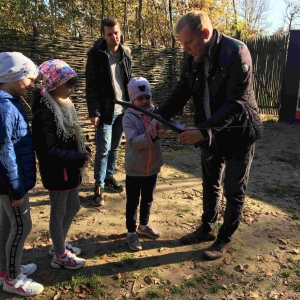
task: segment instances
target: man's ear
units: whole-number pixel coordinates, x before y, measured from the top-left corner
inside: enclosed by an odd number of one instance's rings
[[[204,28],[203,30],[205,37],[205,39],[208,39],[210,36],[210,32],[208,28]]]

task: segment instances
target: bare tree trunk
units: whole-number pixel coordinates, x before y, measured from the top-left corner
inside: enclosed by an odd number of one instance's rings
[[[105,9],[104,0],[101,0],[102,9],[101,16],[101,24],[104,19],[104,13]],[[102,37],[102,33],[101,31],[101,35]]]
[[[139,26],[138,29],[138,41],[141,46],[142,42],[142,0],[139,0],[138,16],[138,21],[139,19],[138,26]]]
[[[126,36],[127,24],[127,5],[126,0],[124,2],[124,12],[123,27],[123,37],[124,41],[126,40]]]
[[[175,48],[176,42],[176,41],[173,30],[173,26],[172,11],[172,0],[169,0],[169,16],[170,20],[171,34],[172,44],[172,48]]]
[[[236,1],[234,0],[232,0],[233,2],[232,1],[234,13],[234,25],[235,37],[239,39],[240,39],[240,31],[238,31],[237,24],[237,14],[236,5]]]

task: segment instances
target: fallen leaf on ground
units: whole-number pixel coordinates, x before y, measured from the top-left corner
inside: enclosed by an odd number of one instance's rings
[[[144,280],[146,283],[151,284],[160,284],[160,279],[154,277],[150,275],[149,275],[145,277]]]
[[[61,292],[56,292],[58,293],[54,296],[53,300],[58,300],[60,298],[61,294]]]
[[[300,250],[296,249],[293,249],[286,252],[293,254],[297,254],[296,255],[300,253]]]
[[[287,243],[289,242],[285,239],[281,239],[283,238],[277,240],[282,244],[285,245],[289,244]]]
[[[46,275],[42,275],[42,280],[43,280],[48,283],[52,283],[53,280],[54,279]]]
[[[107,259],[107,254],[104,254],[100,256],[100,259],[103,260]]]
[[[259,292],[255,291],[250,291],[248,297],[251,299],[255,299],[260,298]]]
[[[233,263],[233,259],[229,257],[226,258],[222,261],[227,265],[231,265]]]
[[[245,264],[239,264],[236,268],[236,270],[241,271],[243,271],[249,268],[249,265]]]

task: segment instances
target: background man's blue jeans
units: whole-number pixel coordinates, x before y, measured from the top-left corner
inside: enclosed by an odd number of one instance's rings
[[[99,186],[104,189],[104,180],[109,177],[113,176],[115,169],[115,165],[117,157],[118,151],[121,141],[123,130],[122,124],[122,120],[123,114],[119,115],[114,115],[111,125],[101,123],[101,117],[95,134],[96,146],[96,152],[94,166],[94,172],[95,186]]]

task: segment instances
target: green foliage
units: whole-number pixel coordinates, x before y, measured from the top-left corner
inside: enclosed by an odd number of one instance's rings
[[[187,280],[185,283],[186,286],[189,287],[196,287],[197,285],[197,283],[193,280]]]
[[[102,296],[104,295],[104,291],[102,287],[101,286],[101,278],[98,274],[93,274],[89,276],[85,276],[78,274],[76,274],[72,276],[71,280],[65,281],[58,284],[62,287],[66,286],[70,286],[73,291],[76,288],[81,288],[79,287],[85,286],[92,290],[92,292],[94,296]]]
[[[104,1],[92,0],[87,1],[79,0],[63,1],[65,0],[42,0],[38,1],[28,0],[0,0],[0,28],[11,30],[22,33],[31,34],[37,32],[42,35],[55,36],[59,35],[72,36],[87,35],[97,37],[100,35],[100,26],[102,18],[112,17],[116,18],[122,26],[124,38],[133,42],[138,42],[139,31],[142,36],[142,44],[156,44],[169,47],[172,45],[173,31],[173,26],[178,18],[185,13],[193,9],[202,10],[208,13],[215,28],[219,29],[226,34],[233,34],[234,18],[232,6],[232,2],[228,0],[221,1],[209,0],[200,2],[196,0],[183,1],[181,0],[144,0],[140,2],[139,0],[108,0]],[[241,30],[243,36],[248,37],[243,21],[238,22],[238,29]],[[143,4],[139,8],[139,3]],[[102,8],[102,2],[105,4]]]
[[[170,289],[171,293],[175,294],[179,294],[182,295],[186,294],[186,292],[182,287],[175,285],[171,286]]]
[[[295,191],[291,188],[283,186],[278,185],[276,186],[267,188],[267,192],[280,195],[286,195],[291,196],[294,192]]]
[[[222,290],[222,285],[218,284],[216,284],[212,285],[209,289],[210,293],[217,293],[221,288]]]
[[[151,299],[157,298],[161,298],[159,299],[163,298],[164,294],[163,296],[163,293],[158,290],[153,288],[154,289],[149,290],[147,293],[147,297]]]
[[[281,275],[283,278],[288,278],[290,275],[291,271],[286,269],[284,270],[282,270]]]

